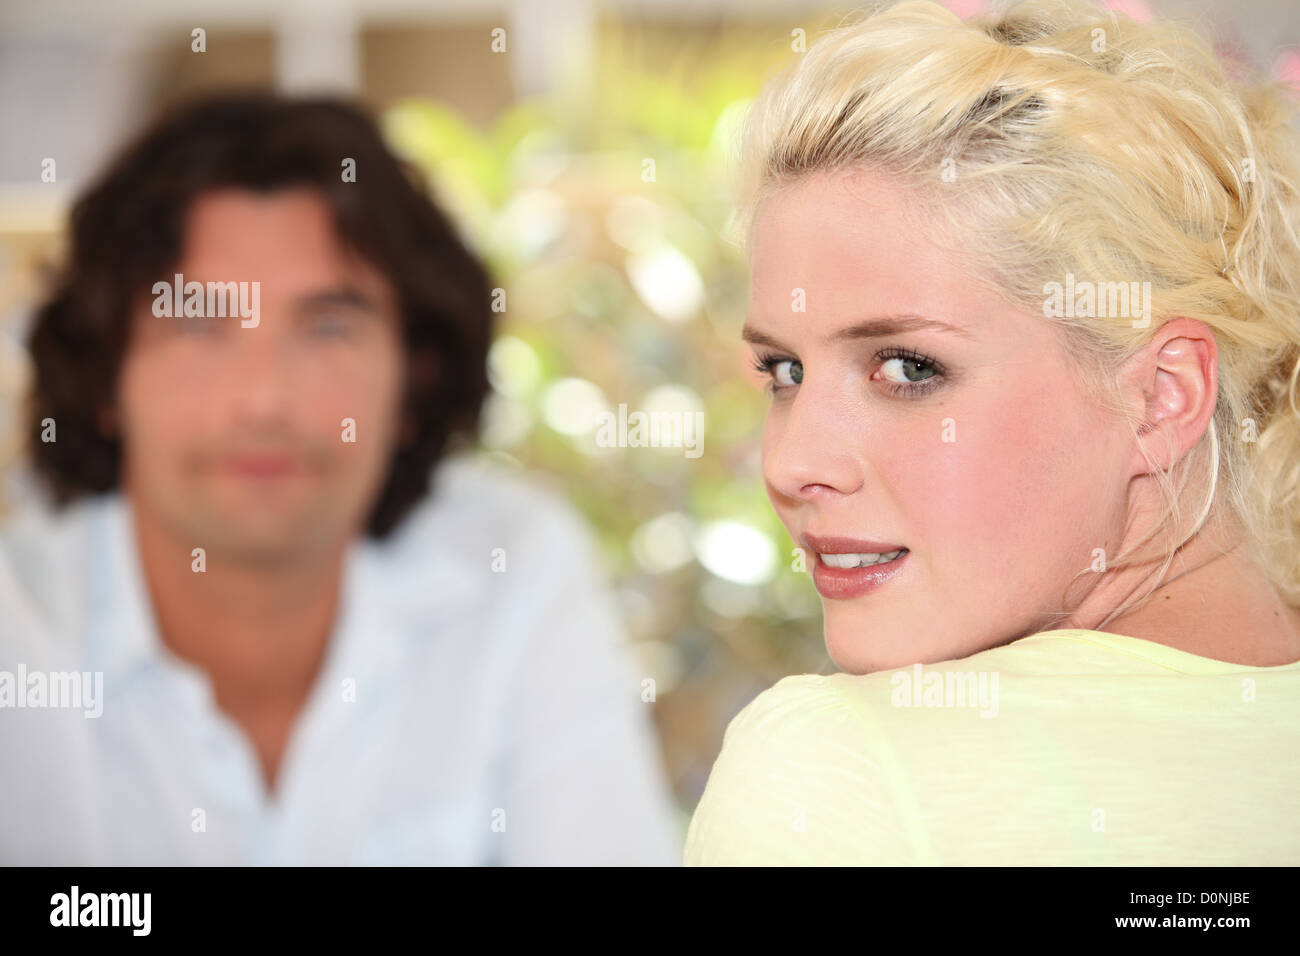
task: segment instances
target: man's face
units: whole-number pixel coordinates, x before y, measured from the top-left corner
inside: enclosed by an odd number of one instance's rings
[[[261,194],[231,189],[203,194],[189,209],[180,263],[173,269],[187,282],[260,283],[256,321],[236,315],[198,318],[156,316],[152,295],[137,308],[119,382],[117,415],[123,443],[123,483],[133,505],[187,544],[237,562],[275,564],[334,548],[361,531],[384,482],[399,431],[405,369],[398,305],[389,281],[339,242],[324,198],[307,189]]]

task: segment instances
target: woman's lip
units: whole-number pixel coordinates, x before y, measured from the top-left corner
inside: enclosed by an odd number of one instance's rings
[[[869,539],[858,539],[846,537],[820,536],[806,533],[801,538],[808,550],[821,554],[860,554],[865,553],[884,554],[905,548],[900,544],[892,544]]]
[[[819,593],[825,598],[846,600],[862,596],[874,591],[899,575],[906,567],[911,551],[906,551],[893,560],[872,566],[847,569],[830,567],[823,562],[818,552],[813,567],[813,579]]]

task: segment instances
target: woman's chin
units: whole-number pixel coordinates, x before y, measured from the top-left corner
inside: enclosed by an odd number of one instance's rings
[[[962,657],[978,649],[966,650],[937,643],[914,630],[901,625],[890,633],[878,624],[854,626],[847,622],[824,623],[824,641],[830,658],[840,670],[847,673],[860,674],[908,668],[916,664],[931,664]]]
[[[921,661],[924,654],[914,645],[898,644],[889,639],[870,638],[859,631],[851,635],[839,633],[828,627],[824,634],[827,651],[832,660],[841,671],[854,674],[862,674],[908,667]]]

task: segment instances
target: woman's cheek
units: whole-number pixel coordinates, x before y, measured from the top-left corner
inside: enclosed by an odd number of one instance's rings
[[[935,437],[928,441],[907,440],[899,443],[900,452],[892,458],[890,483],[899,495],[903,526],[896,531],[901,537],[915,536],[914,548],[948,571],[974,579],[1010,575],[1020,563],[1023,546],[1033,538],[1029,503],[1040,499],[1027,495],[1029,485],[1036,481],[1031,443],[1017,433],[1015,422],[1000,426],[995,418],[981,413],[977,415],[948,414],[936,423]]]

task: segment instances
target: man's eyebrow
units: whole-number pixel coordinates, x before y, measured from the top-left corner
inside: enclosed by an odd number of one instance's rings
[[[349,287],[340,287],[333,289],[325,289],[311,293],[299,299],[296,306],[301,310],[309,310],[317,308],[344,307],[369,312],[377,312],[377,302],[370,296],[355,288]]]
[[[832,344],[836,342],[872,338],[916,331],[947,331],[968,339],[973,339],[974,335],[970,330],[936,319],[910,313],[880,316],[856,322],[833,333],[826,340],[826,344]],[[786,349],[784,345],[769,335],[746,323],[740,337],[748,343],[780,349]]]

